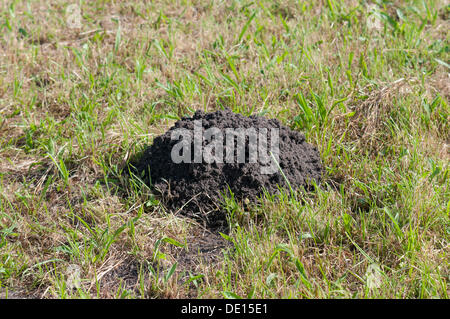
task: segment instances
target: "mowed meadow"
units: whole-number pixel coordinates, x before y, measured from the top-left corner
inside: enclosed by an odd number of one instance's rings
[[[449,57],[450,7],[446,1],[419,0],[403,1],[324,0],[296,1],[167,1],[11,1],[0,3],[0,298],[449,298],[449,207],[449,98],[450,94]],[[222,233],[209,229],[199,222],[168,211],[149,187],[128,173],[128,163],[139,157],[142,151],[183,116],[191,116],[196,110],[213,111],[227,108],[244,115],[263,115],[301,132],[319,149],[325,170],[322,181],[312,192],[284,192],[276,196],[265,195],[255,205],[245,205],[231,198],[223,198],[223,209],[227,212],[229,229]]]

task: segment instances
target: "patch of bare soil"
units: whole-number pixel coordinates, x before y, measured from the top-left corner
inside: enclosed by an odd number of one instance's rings
[[[246,204],[256,202],[265,190],[270,194],[278,193],[281,188],[294,190],[311,187],[313,181],[320,182],[323,169],[317,148],[307,143],[303,134],[285,127],[276,119],[267,119],[261,116],[246,117],[228,110],[209,113],[198,111],[191,117],[184,117],[164,134],[155,138],[153,145],[147,148],[137,166],[137,172],[161,197],[163,203],[172,212],[202,220],[211,229],[223,229],[226,225],[226,215],[221,205],[224,193]],[[245,135],[245,143],[239,142],[240,137],[232,137],[230,142],[228,137],[229,129],[238,130],[255,130],[258,140],[250,138],[250,134]],[[178,147],[184,142],[182,152],[183,160],[176,162],[173,158],[173,150]],[[174,139],[173,134],[182,131],[187,134],[181,138]],[[189,149],[191,154],[184,154]],[[278,159],[272,155],[276,152]],[[212,132],[216,133],[207,137]],[[200,132],[202,137],[198,138]]]

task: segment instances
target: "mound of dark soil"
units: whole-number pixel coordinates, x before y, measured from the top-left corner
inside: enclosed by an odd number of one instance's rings
[[[285,188],[289,191],[289,185],[294,190],[300,187],[310,188],[312,180],[321,181],[322,167],[317,149],[306,142],[303,134],[283,126],[278,120],[255,116],[248,117],[226,110],[209,113],[197,111],[192,118],[185,117],[175,123],[173,127],[164,134],[155,138],[153,144],[145,150],[136,168],[141,177],[156,190],[160,193],[162,201],[169,210],[193,217],[201,217],[211,227],[225,225],[225,215],[220,206],[223,199],[222,194],[232,192],[237,200],[247,203],[255,202],[265,189],[271,194],[278,192],[280,187]],[[248,136],[245,136],[245,158],[243,162],[238,150],[238,139],[235,135],[229,140],[226,130],[231,128],[254,129],[258,132],[258,144]],[[221,155],[217,148],[210,148],[210,155],[217,156],[215,162],[203,152],[213,142],[223,147],[223,161],[217,160]],[[185,155],[183,162],[177,163],[181,160],[173,161],[173,154]],[[173,137],[174,133],[181,128],[186,135]],[[215,127],[217,135],[212,134],[208,137],[208,129]],[[201,131],[201,139],[196,138]],[[181,151],[180,145],[186,147]],[[173,153],[175,147],[179,152]],[[252,154],[258,156],[252,159]],[[222,133],[222,140],[218,137]],[[230,157],[224,158],[227,153]],[[272,154],[278,154],[278,158]]]

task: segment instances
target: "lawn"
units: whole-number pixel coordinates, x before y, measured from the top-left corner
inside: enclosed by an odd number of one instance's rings
[[[450,94],[449,53],[450,7],[446,1],[365,1],[361,0],[285,1],[107,1],[2,1],[0,5],[0,298],[448,298],[450,277],[449,98]],[[206,228],[201,222],[167,211],[149,187],[127,174],[129,162],[139,158],[142,151],[183,116],[191,116],[196,110],[213,111],[228,108],[237,113],[278,118],[284,125],[304,133],[308,142],[318,147],[325,170],[322,182],[312,191],[263,196],[255,205],[246,205],[226,197],[222,203],[228,217],[228,230],[221,232]]]

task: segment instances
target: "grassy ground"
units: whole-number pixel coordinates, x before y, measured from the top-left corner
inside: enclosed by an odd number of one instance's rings
[[[2,1],[0,5],[0,297],[69,298],[213,297],[274,298],[449,298],[449,264],[450,212],[449,195],[449,8],[444,1],[360,1],[354,0],[292,1],[165,1],[152,3],[137,1]],[[323,184],[312,193],[263,198],[259,205],[246,209],[231,200],[224,205],[229,213],[230,229],[226,236],[210,232],[200,224],[166,212],[146,187],[121,175],[126,163],[182,116],[192,114],[196,109],[215,110],[226,107],[243,114],[264,114],[305,133],[307,140],[319,148],[326,171]]]

